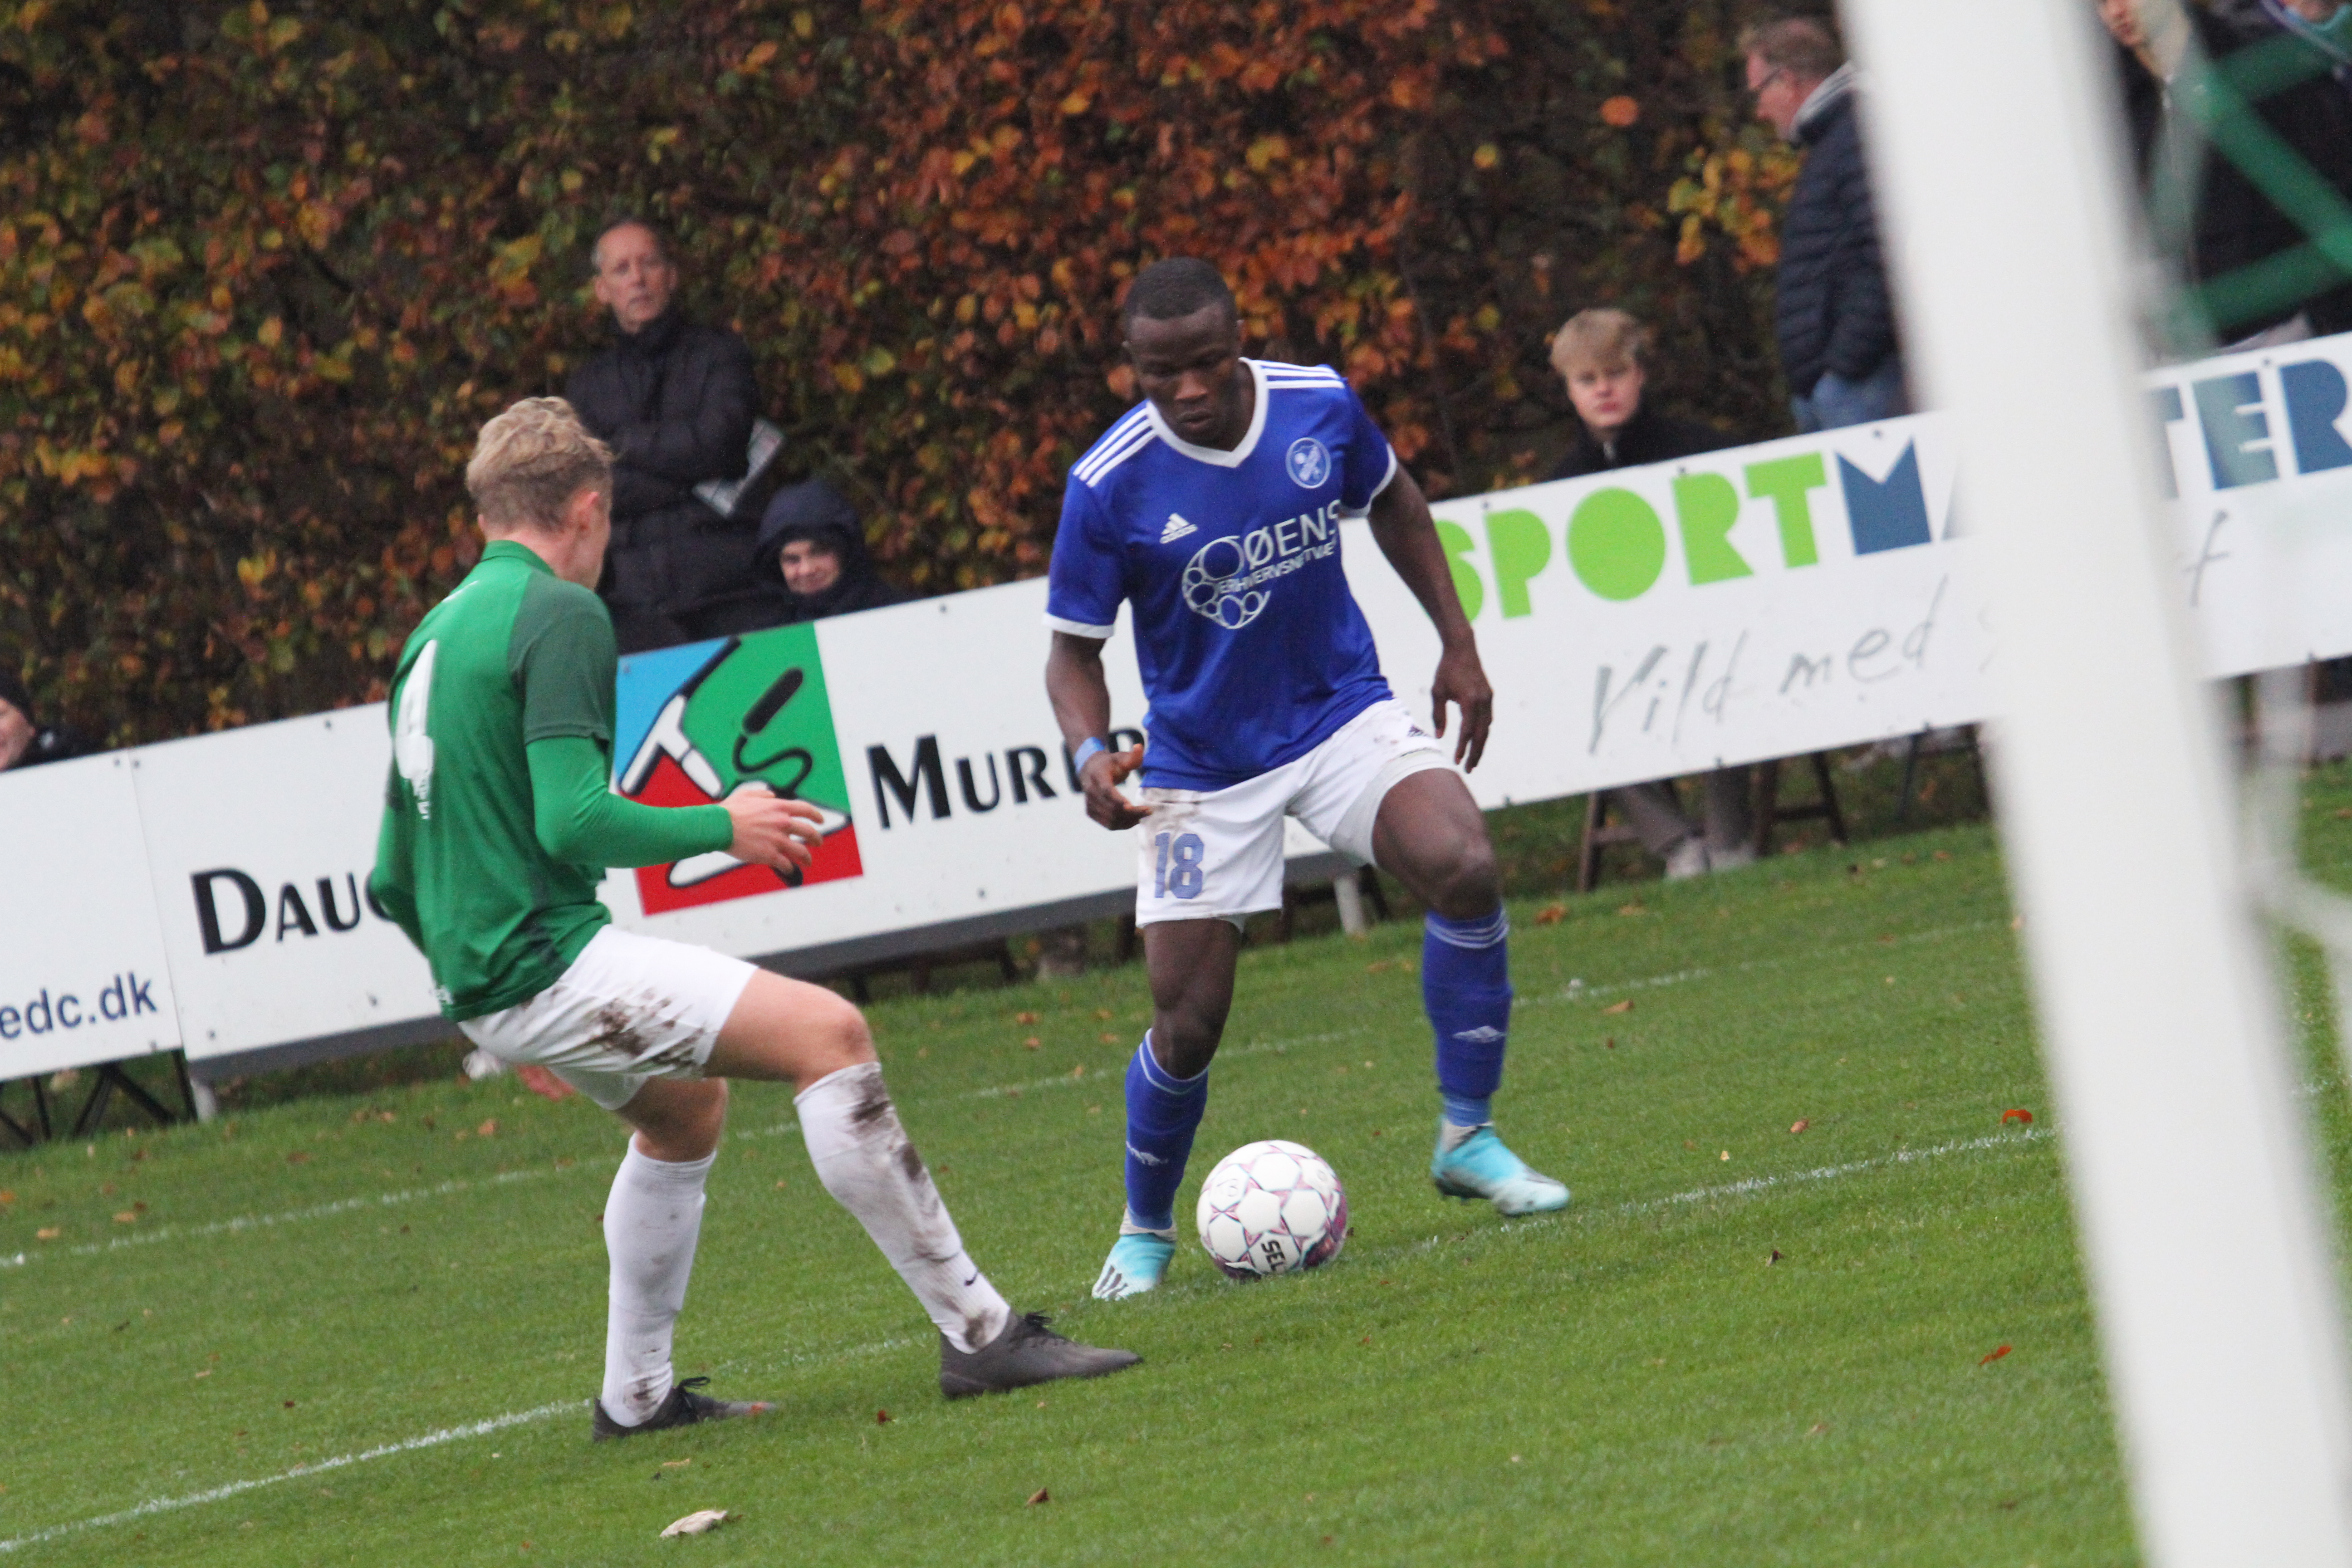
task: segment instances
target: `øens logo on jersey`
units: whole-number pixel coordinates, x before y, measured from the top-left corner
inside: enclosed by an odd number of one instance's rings
[[[1316,437],[1301,437],[1289,447],[1286,458],[1287,471],[1297,485],[1309,489],[1320,489],[1329,479],[1332,470],[1330,453]]]
[[[1240,535],[1217,539],[1203,546],[1185,566],[1181,588],[1188,608],[1230,630],[1238,630],[1254,621],[1267,606],[1272,582],[1318,561],[1337,556],[1339,504],[1336,500],[1311,512]]]
[[[1198,531],[1196,527],[1180,514],[1171,512],[1160,537],[1160,542],[1163,544],[1174,542],[1195,534]]]
[[[814,626],[803,625],[634,656],[623,661],[619,676],[615,744],[620,794],[645,804],[671,806],[714,803],[752,782],[819,807],[824,837],[810,867],[788,875],[741,861],[723,849],[635,871],[645,911],[657,913],[862,875],[862,864]]]
[[[1482,1025],[1471,1029],[1455,1032],[1453,1037],[1463,1042],[1484,1045],[1500,1042],[1507,1038],[1506,1032],[1492,1026]]]

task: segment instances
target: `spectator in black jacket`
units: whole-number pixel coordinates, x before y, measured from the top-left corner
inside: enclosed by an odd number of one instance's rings
[[[1581,437],[1549,478],[1569,479],[1620,468],[1639,466],[1715,450],[1737,444],[1715,426],[1655,414],[1644,401],[1650,331],[1629,313],[1612,309],[1591,309],[1579,313],[1561,327],[1550,343],[1551,363],[1562,377],[1581,425]]]
[[[757,556],[780,576],[790,601],[787,613],[771,624],[793,624],[906,602],[908,595],[882,580],[875,567],[856,510],[844,495],[820,478],[782,489],[769,503],[759,534]]]
[[[754,569],[752,527],[722,516],[695,492],[698,484],[740,480],[746,475],[756,401],[751,350],[736,333],[687,321],[675,304],[677,273],[658,234],[645,222],[626,218],[602,232],[593,251],[595,298],[611,310],[619,334],[614,346],[577,368],[565,392],[585,426],[614,450],[613,534],[604,585],[623,653],[677,644],[740,628],[743,598],[768,591]]]
[[[1895,417],[1910,410],[1890,291],[1885,277],[1859,124],[1854,73],[1825,23],[1794,17],[1751,26],[1739,39],[1758,113],[1780,136],[1809,150],[1783,216],[1777,281],[1776,324],[1782,365],[1800,431],[1814,431]]]
[[[1637,319],[1619,310],[1594,309],[1580,312],[1563,325],[1551,342],[1551,358],[1582,424],[1582,437],[1550,478],[1562,479],[1675,459],[1731,447],[1735,440],[1712,426],[1655,415],[1643,403],[1650,332]],[[1672,784],[1655,781],[1612,792],[1645,847],[1665,862],[1667,877],[1679,879],[1752,861],[1752,769],[1744,765],[1717,769],[1705,775],[1703,823],[1685,815]]]
[[[58,726],[38,723],[27,688],[13,673],[0,668],[0,772],[67,759],[80,754],[83,749],[72,732]]]
[[[2337,58],[2324,47],[2335,34],[2308,25],[2315,5],[2295,9],[2303,28],[2288,31],[2264,16],[2226,18],[2175,0],[2096,0],[2100,16],[2113,37],[2131,139],[2161,249],[2179,262],[2185,282],[2198,289],[2191,320],[2231,348],[2255,348],[2352,330],[2352,270],[2327,258],[2301,224],[2272,203],[2256,181],[2206,137],[2176,84],[2197,54],[2224,70],[2242,50],[2272,86],[2254,104],[2263,129],[2339,196],[2352,199],[2352,104],[2331,75]],[[2273,272],[2290,259],[2299,260],[2286,291],[2242,288],[2258,266]],[[2189,149],[2186,168],[2167,166],[2170,148]],[[2182,210],[2178,196],[2193,192],[2194,207],[2168,224],[2166,214]],[[2174,346],[2184,353],[2206,346],[2190,341]]]

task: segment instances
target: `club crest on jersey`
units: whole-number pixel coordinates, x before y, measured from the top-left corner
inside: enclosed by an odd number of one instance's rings
[[[1329,452],[1319,440],[1311,436],[1300,437],[1288,447],[1286,458],[1287,471],[1297,484],[1309,489],[1320,489],[1329,479],[1332,470],[1332,461]]]
[[[1198,531],[1197,528],[1178,513],[1171,512],[1160,537],[1160,542],[1165,544],[1193,535]]]
[[[1270,584],[1317,562],[1333,559],[1339,549],[1337,528],[1339,503],[1335,500],[1311,512],[1240,535],[1216,539],[1202,546],[1184,567],[1181,587],[1187,608],[1231,631],[1238,631],[1258,617],[1271,600]]]

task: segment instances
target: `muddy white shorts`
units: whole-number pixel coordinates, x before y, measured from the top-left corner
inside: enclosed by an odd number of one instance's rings
[[[512,1065],[541,1064],[604,1110],[618,1110],[649,1078],[699,1079],[722,1027],[755,972],[754,965],[708,949],[624,931],[608,925],[597,933],[554,984],[520,1005],[459,1023],[459,1028],[475,1045]]]
[[[1404,706],[1391,698],[1368,708],[1304,757],[1223,790],[1206,792],[1146,787],[1140,796],[1152,816],[1137,828],[1140,858],[1136,917],[1139,925],[1171,921],[1223,918],[1238,922],[1245,915],[1282,906],[1285,818],[1292,817],[1333,848],[1362,864],[1372,864],[1371,836],[1378,810],[1390,788],[1412,773],[1452,765],[1444,743],[1419,727]]]

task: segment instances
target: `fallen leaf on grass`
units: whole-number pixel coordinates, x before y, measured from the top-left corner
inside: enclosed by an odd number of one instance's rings
[[[2002,1124],[2007,1125],[2012,1122],[2022,1124],[2031,1124],[2034,1119],[2032,1111],[2020,1108],[2012,1108],[2003,1111],[2001,1118]]]
[[[1783,1256],[1777,1248],[1771,1250],[1766,1261],[1767,1268],[1783,1259]]]
[[[484,1120],[474,1131],[477,1136],[483,1138],[489,1138],[497,1135],[499,1130],[499,1124],[495,1118]]]
[[[2352,819],[2352,807],[2337,808],[2333,815],[2338,819]]]
[[[1619,907],[1615,911],[1616,915],[1633,917],[1647,913],[1644,905],[1638,900],[1636,900]]]
[[[1098,1037],[1101,1042],[1107,1044],[1115,1044],[1121,1043],[1121,1037],[1112,1032],[1105,1031],[1100,1034]]]
[[[1111,1009],[1099,1007],[1094,1010],[1094,1016],[1098,1020],[1107,1021],[1115,1016]]]
[[[50,1226],[37,1229],[36,1236],[37,1240],[47,1241],[58,1238],[62,1233],[61,1227]]]
[[[660,1532],[661,1538],[681,1537],[707,1533],[735,1517],[726,1510],[702,1510],[677,1520]]]
[[[1022,1043],[1024,1048],[1031,1050],[1035,1050],[1040,1048],[1042,1042],[1038,1037],[1033,1036],[1024,1038]]]
[[[877,1409],[876,1415],[877,1425],[887,1425],[892,1418],[887,1409]]]
[[[1622,1015],[1628,1014],[1634,1010],[1635,1004],[1633,999],[1629,998],[1601,1008],[1603,1015]]]
[[[1800,1119],[1791,1124],[1789,1130],[1791,1134],[1799,1134],[1807,1131],[1810,1124],[1808,1119]]]
[[[659,1468],[663,1469],[671,1469],[689,1466],[693,1459],[689,1457],[668,1461],[662,1461]]]
[[[212,1369],[207,1368],[197,1372],[193,1374],[192,1380],[199,1380],[212,1375]]]
[[[1035,1506],[1050,1502],[1051,1499],[1049,1489],[1042,1487],[1027,1498],[1025,1506]]]
[[[1730,1161],[1731,1156],[1729,1150],[1724,1150],[1719,1154],[1719,1160],[1725,1162]]]
[[[115,1213],[112,1216],[114,1223],[127,1225],[135,1223],[139,1216],[137,1212],[127,1210]]]
[[[1938,861],[1948,861],[1952,858],[1948,851],[1937,850],[1931,855],[1933,859]]]
[[[16,1201],[16,1194],[11,1190],[0,1189],[0,1205],[11,1205]]]
[[[1535,920],[1538,925],[1549,925],[1561,922],[1565,919],[1567,912],[1565,904],[1557,902],[1547,906],[1537,913]]]
[[[1604,1047],[1612,1050],[1617,1048],[1617,1042],[1613,1037],[1605,1037],[1604,1041]]]
[[[1015,1014],[1014,1022],[1021,1025],[1034,1025],[1040,1022],[1040,1015],[1034,1011],[1022,1011]]]
[[[1980,1358],[1979,1365],[1985,1365],[2008,1356],[2011,1351],[2011,1346],[2005,1343],[2000,1345],[1993,1351]]]
[[[296,1150],[286,1155],[286,1163],[298,1165],[308,1163],[312,1158],[309,1151]]]
[[[1086,1072],[1085,1063],[1079,1063],[1073,1067],[1070,1076],[1073,1079],[1082,1079]]]
[[[1809,1430],[1807,1435],[1811,1436],[1824,1434],[1828,1429],[1825,1423],[1816,1423]]]

